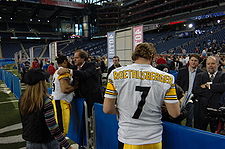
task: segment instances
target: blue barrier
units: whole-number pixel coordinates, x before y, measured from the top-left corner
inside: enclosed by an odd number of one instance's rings
[[[167,122],[164,122],[163,124],[164,128],[163,137],[163,145],[164,149],[202,149],[200,148],[209,149],[221,149],[225,148],[225,136],[211,133],[211,132],[204,131],[187,127]]]
[[[5,78],[6,71],[4,69],[2,72],[2,80],[4,83],[6,79]]]
[[[116,119],[116,115],[111,115],[103,113],[103,108],[102,104],[99,104],[95,103],[94,106],[94,115],[95,131],[93,132],[97,133],[95,135],[96,139],[95,144],[96,142],[96,149],[117,149],[118,147],[118,137],[117,133],[118,127],[118,123]]]
[[[11,72],[9,72],[5,71],[5,83],[8,88],[13,92],[12,88],[13,84],[12,77],[13,77]]]
[[[21,86],[20,79],[18,77],[14,76],[12,80],[13,80],[13,93],[17,99],[19,99],[21,95]]]
[[[8,72],[2,69],[0,69],[0,80],[2,80],[11,91],[15,96],[18,100],[20,98],[21,94],[21,86],[20,79],[16,76],[10,72]]]
[[[13,59],[9,58],[10,59],[0,59],[0,67],[6,65],[11,64],[15,64],[15,61]]]
[[[209,132],[191,128],[167,122],[164,122],[163,125],[164,130],[163,131],[163,149],[202,149],[200,148],[209,149],[221,149],[225,148],[225,136],[220,135]],[[94,107],[94,111],[95,115],[94,116],[95,120],[96,132],[96,149],[117,149],[117,128],[118,130],[117,121],[115,115],[111,115],[105,114],[103,113],[102,108],[103,108],[101,104],[95,104]]]
[[[2,80],[2,78],[3,74],[2,76],[3,71],[4,70],[0,69],[0,80]]]
[[[85,99],[81,98],[77,98],[79,99],[73,99],[71,103],[71,108],[72,106],[71,112],[69,128],[67,136],[72,140],[81,146],[86,146],[87,144],[86,133],[85,122],[84,105]]]

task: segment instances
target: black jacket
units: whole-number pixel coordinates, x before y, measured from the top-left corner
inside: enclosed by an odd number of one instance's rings
[[[196,80],[194,84],[193,91],[194,96],[197,98],[200,103],[209,107],[214,108],[219,108],[220,106],[220,100],[222,95],[225,91],[225,73],[223,73],[220,71],[218,71],[211,85],[211,89],[205,88],[201,88],[201,85],[211,81],[210,80],[208,73],[209,72],[204,72],[200,73],[196,76]]]
[[[23,127],[23,132],[22,136],[24,140],[29,141],[35,143],[46,143],[51,141],[54,139],[51,134],[49,130],[45,121],[44,110],[44,105],[43,108],[39,111],[33,112],[29,114],[25,114],[25,115],[20,114],[21,116],[21,120]]]
[[[93,102],[103,102],[103,99],[101,90],[101,86],[99,78],[99,74],[97,71],[94,63],[90,63],[86,62],[85,63],[80,70],[77,70],[77,67],[74,68],[73,78],[79,82],[78,84],[78,88],[75,91],[75,96],[78,97],[87,98],[85,99],[90,100]]]
[[[188,67],[184,67],[186,68],[181,68],[178,72],[176,83],[177,84],[185,91],[188,91],[189,85],[189,74]],[[198,73],[202,72],[202,70],[197,68],[196,75],[197,76]],[[196,81],[196,76],[195,78],[194,82]]]

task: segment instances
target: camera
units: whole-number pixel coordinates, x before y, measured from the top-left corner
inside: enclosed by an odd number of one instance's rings
[[[224,127],[225,121],[225,107],[220,107],[219,109],[209,108],[207,108],[207,113],[208,111],[207,116],[207,118],[211,120],[217,120],[218,122],[218,124],[217,129],[215,133],[223,135],[225,135],[225,131]]]

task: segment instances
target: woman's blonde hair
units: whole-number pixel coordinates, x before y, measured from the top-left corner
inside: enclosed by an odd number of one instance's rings
[[[48,96],[47,91],[47,86],[45,81],[40,81],[37,84],[33,85],[27,85],[27,86],[23,94],[20,99],[20,111],[22,115],[27,114],[31,112],[40,110],[43,106],[44,102],[44,98],[46,98]]]
[[[139,57],[147,59],[149,59],[153,58],[154,54],[156,54],[156,49],[153,43],[149,43],[145,42],[143,43],[141,43],[136,46],[135,50],[132,55],[132,60],[134,61],[138,59]]]

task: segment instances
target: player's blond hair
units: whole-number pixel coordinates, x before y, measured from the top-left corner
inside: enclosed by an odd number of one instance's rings
[[[143,43],[141,43],[136,46],[135,50],[132,55],[132,60],[134,61],[138,59],[139,57],[147,59],[151,59],[154,55],[155,53],[156,55],[156,49],[153,43],[149,43],[145,42]]]

